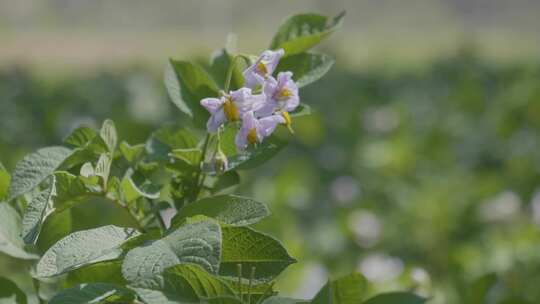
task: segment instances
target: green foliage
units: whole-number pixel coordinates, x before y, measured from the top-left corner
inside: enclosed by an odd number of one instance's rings
[[[248,198],[232,195],[222,195],[205,198],[186,206],[180,210],[173,220],[173,226],[179,224],[186,218],[198,215],[202,215],[213,218],[220,222],[234,226],[244,226],[253,224],[270,215],[270,213],[266,205]]]
[[[131,303],[135,298],[133,292],[126,288],[110,284],[98,283],[91,283],[89,284],[85,284],[75,287],[63,290],[51,299],[48,303],[55,304],[69,304],[76,303],[85,304],[96,303],[97,300],[100,303]]]
[[[7,203],[0,202],[0,252],[2,252],[13,257],[23,259],[38,259],[36,255],[26,252],[24,246],[24,242],[20,236],[21,234],[22,225],[20,215]]]
[[[386,293],[378,295],[364,302],[364,304],[422,304],[426,302],[426,299],[410,293],[402,292],[394,292],[390,293]]]
[[[123,228],[110,225],[88,230],[75,232],[62,239],[50,248],[40,259],[36,267],[36,276],[41,278],[46,277],[56,276],[81,267],[85,265],[112,260],[118,258],[122,253],[121,245],[130,239],[139,235],[136,230],[129,228]]]
[[[182,61],[170,60],[165,71],[165,83],[171,99],[176,106],[183,112],[192,118],[196,126],[203,128],[209,116],[206,110],[200,104],[200,100],[207,97],[214,97],[218,95],[218,88],[216,84],[204,70],[203,68],[193,63]]]
[[[367,281],[361,274],[352,274],[347,276],[328,282],[319,292],[311,302],[313,304],[348,304],[361,303],[365,296],[367,288]]]
[[[231,119],[214,134],[194,131],[174,125],[167,125],[152,133],[150,138],[131,145],[120,139],[114,121],[106,119],[99,130],[83,126],[72,131],[63,141],[66,146],[44,148],[23,158],[16,166],[12,176],[0,165],[0,198],[8,197],[7,202],[0,203],[0,250],[16,259],[38,260],[25,275],[34,282],[35,293],[42,303],[234,303],[238,304],[305,303],[309,301],[282,298],[273,289],[274,281],[287,267],[296,262],[281,242],[267,234],[248,227],[271,215],[265,204],[249,198],[221,193],[238,184],[241,179],[237,171],[259,167],[276,155],[287,144],[278,135],[253,142],[247,150],[235,145],[239,124]],[[170,59],[165,72],[165,82],[170,97],[175,105],[190,118],[193,126],[203,129],[209,116],[200,99],[219,96],[219,87],[227,91],[241,87],[245,83],[237,61],[241,58],[249,64],[250,55],[232,54],[223,49],[213,57],[208,70],[194,63]],[[330,21],[320,15],[300,15],[292,17],[282,26],[272,42],[272,48],[285,48],[286,56],[278,70],[293,71],[300,86],[314,82],[328,72],[334,61],[330,56],[306,52],[341,25],[342,14]],[[328,283],[311,303],[359,303],[364,297],[367,282],[360,274],[354,274]],[[121,224],[95,225],[96,219],[89,219],[89,225],[80,225],[77,210],[98,200],[115,205],[128,220]],[[10,281],[0,278],[0,296],[19,303],[26,303],[26,295]],[[309,107],[305,104],[292,115],[297,116],[309,114]],[[177,214],[168,224],[163,214],[172,210]],[[274,116],[289,120],[287,113],[273,112]],[[405,301],[414,296],[403,293]]]
[[[19,287],[14,283],[6,278],[0,277],[0,303],[11,304],[11,303],[16,304],[27,304],[27,297],[23,291],[19,289]]]
[[[275,49],[283,48],[287,56],[301,53],[311,48],[319,43],[325,38],[336,30],[341,26],[345,12],[342,12],[331,20],[325,16],[314,14],[302,14],[293,16],[289,18],[281,25],[273,39],[270,48]]]
[[[13,174],[10,189],[10,200],[32,190],[42,182],[59,167],[62,163],[71,153],[70,149],[63,147],[50,147],[46,148],[43,148],[27,156],[18,163]]]
[[[220,269],[219,271],[221,275],[232,277],[238,276],[240,273],[242,277],[248,278],[252,277],[258,281],[268,281],[273,279],[286,268],[297,261],[289,255],[289,254],[280,242],[270,236],[248,227],[242,227],[222,226],[223,238],[223,245]]]

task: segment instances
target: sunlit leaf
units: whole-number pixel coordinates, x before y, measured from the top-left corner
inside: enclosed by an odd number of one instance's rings
[[[331,19],[325,16],[314,14],[300,14],[289,17],[279,28],[271,43],[270,48],[275,49],[283,48],[285,51],[285,57],[303,52],[315,46],[341,26],[345,12],[343,12]]]
[[[111,260],[118,258],[122,252],[121,245],[131,238],[135,237],[140,234],[134,229],[118,227],[110,225],[97,228],[75,232],[60,240],[47,251],[41,258],[36,267],[36,276],[41,277],[47,277],[56,276],[92,263]]]

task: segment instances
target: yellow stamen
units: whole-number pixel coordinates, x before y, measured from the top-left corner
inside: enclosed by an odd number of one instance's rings
[[[289,114],[289,113],[285,111],[281,113],[282,117],[284,118],[285,122],[284,124],[287,126],[288,130],[292,133],[294,133],[294,130],[292,128],[292,119]]]
[[[257,67],[257,71],[260,72],[258,73],[264,76],[268,74],[268,70],[266,66],[263,62],[259,62],[256,67]]]
[[[256,128],[251,128],[253,129],[250,129],[247,135],[247,139],[250,144],[254,144],[257,143],[257,132]]]
[[[285,100],[292,96],[293,94],[294,93],[290,90],[286,88],[283,88],[279,93],[277,97],[278,100]]]
[[[228,97],[223,106],[224,113],[228,121],[236,121],[240,119],[240,114],[238,109],[235,104],[234,104],[230,98],[229,99]]]

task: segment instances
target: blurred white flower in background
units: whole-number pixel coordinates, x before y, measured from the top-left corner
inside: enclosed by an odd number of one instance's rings
[[[300,286],[297,289],[293,296],[295,298],[306,299],[313,298],[320,289],[325,285],[327,281],[328,275],[326,268],[322,265],[318,263],[309,263],[304,267]]]
[[[538,225],[540,226],[540,189],[537,189],[532,198],[531,205],[533,221]]]
[[[403,272],[404,268],[402,260],[396,257],[392,257],[386,254],[382,253],[374,253],[367,256],[361,260],[359,264],[358,269],[368,280],[377,283],[381,283],[389,281],[395,279]]]
[[[334,202],[335,202],[341,205],[348,205],[353,202],[359,197],[361,192],[358,183],[356,179],[350,176],[340,176],[333,181],[330,187],[330,191]]]
[[[388,106],[389,107],[378,107],[369,109],[361,113],[360,119],[362,123],[363,128],[372,133],[384,133],[392,130],[398,127],[400,120],[399,113],[396,112],[396,110]]]
[[[349,214],[348,221],[348,226],[352,233],[354,234],[356,242],[362,247],[366,248],[371,247],[377,243],[380,238],[382,227],[380,222],[377,216],[373,213],[369,211],[355,211]]]
[[[501,221],[508,220],[519,213],[521,204],[521,199],[515,192],[511,191],[504,191],[481,205],[479,211],[479,216],[482,220],[487,221]]]

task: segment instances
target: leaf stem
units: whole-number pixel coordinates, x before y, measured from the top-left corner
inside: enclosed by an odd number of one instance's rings
[[[202,183],[204,182],[205,176],[204,174],[202,179],[201,181],[201,176],[203,169],[206,154],[211,136],[211,134],[207,133],[203,144],[201,156],[199,162],[199,169],[198,171],[195,179],[197,183],[197,186],[195,191],[193,200],[195,200],[198,196],[202,187]]]
[[[154,217],[157,219],[162,235],[164,234],[167,229],[164,221],[161,215],[159,210],[155,207],[157,206],[154,201],[150,199],[149,201],[151,206],[154,213]]]

